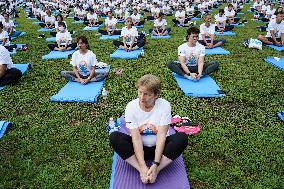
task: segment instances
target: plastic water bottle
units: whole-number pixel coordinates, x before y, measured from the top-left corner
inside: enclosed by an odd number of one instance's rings
[[[142,49],[141,53],[141,57],[144,57],[145,56],[144,49]]]
[[[102,96],[105,101],[107,98],[108,93],[106,89],[104,87],[102,91]]]
[[[115,131],[116,131],[116,126],[115,122],[112,117],[110,117],[108,126],[108,130],[109,134]]]
[[[12,55],[16,54],[16,48],[13,48]]]

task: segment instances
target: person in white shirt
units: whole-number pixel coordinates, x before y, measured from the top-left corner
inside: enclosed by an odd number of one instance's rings
[[[115,16],[115,18],[119,20],[123,19],[122,12],[123,14],[122,8],[121,10],[120,5],[119,3],[116,7],[115,12],[114,10]]]
[[[1,21],[0,23],[0,45],[5,47],[8,51],[12,52],[13,48],[15,48],[18,46],[16,45],[11,45],[10,42],[10,38],[7,31],[5,31],[3,25]]]
[[[122,28],[121,34],[122,40],[122,42],[117,40],[113,41],[113,44],[117,47],[123,49],[127,51],[130,51],[135,50],[144,46],[146,44],[142,41],[137,42],[138,32],[137,28],[135,26],[131,26],[133,25],[132,18],[130,17],[128,17],[125,23],[126,26]]]
[[[62,71],[61,73],[62,77],[63,77],[69,81],[77,82],[85,85],[86,84],[90,82],[96,82],[104,80],[107,77],[108,73],[97,73],[95,67],[98,62],[97,61],[96,56],[90,49],[88,41],[86,37],[82,36],[77,38],[77,42],[78,48],[79,50],[75,51],[72,55],[72,58],[70,63],[73,67],[73,71]]]
[[[204,75],[208,75],[217,70],[219,65],[219,63],[215,61],[208,62],[204,62],[205,54],[205,47],[198,42],[198,38],[200,31],[199,29],[195,27],[190,27],[187,32],[186,39],[187,42],[183,44],[178,47],[178,61],[172,61],[168,63],[168,68],[173,72],[181,76],[184,76],[185,78],[197,81]]]
[[[280,46],[283,46],[284,44],[284,26],[282,22],[284,18],[284,16],[283,12],[276,12],[276,17],[275,22],[270,22],[268,26],[268,30],[269,30],[266,35],[267,36],[261,35],[258,36],[258,40],[262,41],[265,44]]]
[[[154,1],[153,6],[150,10],[151,10],[151,16],[149,16],[148,15],[147,20],[154,20],[158,17],[157,16],[160,12],[160,8],[158,6],[157,2],[155,2]]]
[[[167,16],[172,16],[172,9],[169,4],[170,3],[167,3],[163,5],[162,9],[162,13]]]
[[[159,13],[158,17],[154,22],[154,29],[149,29],[149,32],[153,34],[152,35],[158,36],[162,36],[167,35],[170,33],[171,29],[169,28],[167,28],[167,23],[166,19],[163,18],[163,14],[161,13]]]
[[[73,10],[75,11],[74,14],[75,12],[74,19],[76,21],[81,21],[79,20],[83,21],[87,21],[86,11],[83,9],[82,5],[80,5],[75,9]]]
[[[15,26],[13,21],[11,19],[10,21],[9,15],[8,13],[4,13],[3,15],[4,19],[3,19],[2,23],[4,27],[4,30],[8,32],[9,36],[11,36],[15,30],[14,28]]]
[[[111,10],[108,3],[105,3],[103,8],[102,11],[102,15],[101,16],[103,17],[108,15],[108,12],[112,11]]]
[[[87,13],[87,18],[88,22],[84,22],[85,25],[92,27],[98,26],[102,24],[103,22],[98,20],[97,14],[95,13],[94,9],[90,8],[89,11],[88,15]]]
[[[105,19],[105,30],[99,29],[98,32],[103,35],[120,35],[121,33],[121,31],[119,30],[117,30],[117,19],[113,17],[112,13],[110,10],[107,15],[109,16]]]
[[[54,16],[51,15],[51,11],[48,9],[47,11],[46,9],[46,14],[47,14],[44,18],[44,23],[39,23],[39,25],[43,28],[54,28],[54,24],[56,20]]]
[[[145,184],[150,183],[154,183],[159,173],[173,161],[180,156],[187,146],[188,143],[187,134],[179,132],[169,136],[169,125],[171,122],[171,106],[169,102],[164,99],[160,98],[161,86],[160,78],[154,75],[148,74],[141,77],[137,82],[138,98],[133,100],[127,104],[125,111],[125,120],[129,133],[129,135],[117,131],[110,133],[110,143],[116,153],[126,162],[136,169],[140,174],[141,182]],[[152,165],[149,167],[146,165],[145,160],[153,160]]]
[[[227,18],[227,22],[231,24],[237,23],[240,19],[241,18],[237,17],[235,19],[235,12],[233,8],[233,5],[231,4],[228,5],[228,10],[225,10],[225,14]]]
[[[130,17],[132,18],[133,25],[135,26],[139,26],[144,25],[144,20],[141,20],[141,15],[139,14],[137,9],[133,9],[133,13]]]
[[[174,26],[184,26],[184,24],[186,24],[190,19],[191,18],[186,18],[186,16],[185,12],[182,7],[183,6],[179,6],[179,7],[175,14],[175,19],[172,19],[172,20],[174,24]]]
[[[276,11],[275,6],[274,8],[274,3],[271,3],[269,8],[266,10],[265,15],[265,16],[260,19],[264,22],[269,22],[271,17],[273,16]]]
[[[59,22],[58,24],[58,28],[59,32],[57,32],[56,37],[56,43],[54,44],[48,44],[49,49],[52,50],[63,51],[70,50],[74,50],[77,46],[77,44],[76,43],[72,43],[72,38],[70,33],[66,28],[66,26],[64,22]]]
[[[208,14],[204,16],[204,21],[206,22],[200,25],[200,26],[199,43],[205,46],[205,48],[214,48],[223,45],[225,42],[225,40],[214,40],[215,36],[215,29],[216,25],[211,23],[212,18],[211,15]]]
[[[14,65],[10,56],[10,52],[3,46],[0,45],[0,87],[2,87],[10,84],[14,84],[21,78],[22,74],[20,70],[14,67]]]
[[[226,25],[226,21],[227,19],[225,15],[224,16],[224,11],[223,9],[219,9],[219,13],[214,16],[215,19],[216,27],[215,26],[216,31],[222,33],[226,31],[230,31],[235,27],[232,25]]]
[[[67,24],[64,20],[62,15],[60,14],[59,13],[56,17],[56,22],[55,20],[54,25],[55,31],[51,31],[50,34],[51,36],[56,37],[57,32],[59,32],[59,28],[58,23],[63,22],[64,22],[67,29]]]

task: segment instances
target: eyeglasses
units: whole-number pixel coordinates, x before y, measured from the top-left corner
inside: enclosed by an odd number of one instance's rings
[[[189,37],[194,38],[198,38],[198,35],[193,35],[192,37],[192,35]]]

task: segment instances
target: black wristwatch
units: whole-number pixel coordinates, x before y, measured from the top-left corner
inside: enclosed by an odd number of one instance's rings
[[[154,162],[153,160],[152,165],[154,164],[158,166],[160,165],[160,163],[155,161]]]

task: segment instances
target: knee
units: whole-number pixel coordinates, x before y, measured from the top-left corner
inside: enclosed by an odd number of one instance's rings
[[[167,67],[170,69],[172,69],[174,66],[174,62],[172,61],[168,61],[167,63]]]
[[[188,144],[188,135],[182,132],[178,132],[176,135],[176,142],[179,144],[177,145],[184,147],[182,148],[186,148],[186,147]]]
[[[109,138],[111,146],[112,146],[116,145],[119,141],[120,137],[120,132],[116,131],[112,132],[109,136]]]

